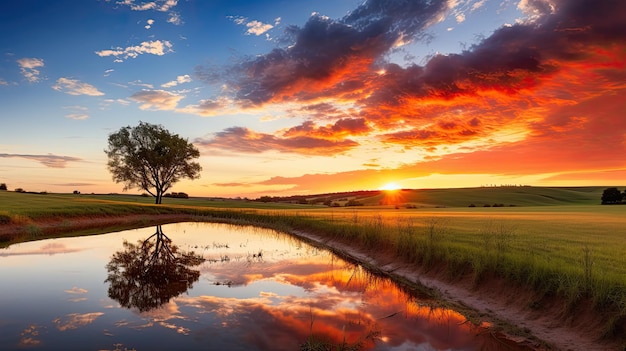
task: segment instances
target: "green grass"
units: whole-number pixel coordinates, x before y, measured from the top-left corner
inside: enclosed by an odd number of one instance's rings
[[[560,297],[572,314],[580,301],[591,301],[597,312],[605,317],[605,333],[612,336],[626,317],[626,241],[623,236],[626,225],[626,206],[602,206],[597,204],[602,188],[484,188],[483,200],[490,203],[501,203],[504,195],[511,196],[513,190],[531,190],[522,197],[537,202],[537,206],[476,208],[458,207],[407,209],[396,209],[392,206],[369,206],[349,208],[332,208],[315,206],[201,199],[164,199],[164,205],[152,205],[152,198],[124,195],[47,195],[0,192],[0,225],[11,223],[23,224],[25,235],[18,240],[41,239],[43,232],[36,222],[41,219],[64,218],[70,222],[73,217],[108,216],[131,214],[170,214],[181,213],[194,215],[195,220],[258,225],[288,232],[306,231],[378,252],[389,252],[408,263],[423,267],[446,267],[451,279],[469,273],[478,286],[485,278],[496,276],[518,285],[531,287],[541,295]],[[440,203],[461,203],[478,196],[475,190],[447,189],[440,192]],[[547,206],[555,200],[559,205]]]
[[[409,189],[392,192],[382,192],[374,196],[356,199],[367,205],[376,205],[382,202],[396,201],[401,204],[413,204],[417,206],[432,207],[468,207],[471,203],[480,208],[486,205],[501,204],[507,206],[543,206],[566,205],[586,205],[599,204],[602,192],[606,187],[556,187],[552,188],[540,187],[487,187],[481,188],[437,189]]]

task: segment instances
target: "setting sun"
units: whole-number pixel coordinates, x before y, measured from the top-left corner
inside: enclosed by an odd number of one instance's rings
[[[399,190],[401,187],[400,185],[394,182],[389,182],[391,183],[387,183],[380,188],[380,190],[389,191]]]

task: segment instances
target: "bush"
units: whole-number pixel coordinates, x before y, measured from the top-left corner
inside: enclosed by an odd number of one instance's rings
[[[10,217],[7,215],[0,214],[0,224],[9,224],[11,221],[11,217]]]
[[[20,193],[25,193],[25,190],[21,188],[17,188],[16,187],[15,192]]]
[[[80,194],[80,191],[76,190],[75,191],[74,189],[73,194],[76,195]]]
[[[163,196],[163,197],[178,198],[189,198],[188,194],[187,194],[183,192],[171,192],[173,193],[168,193]]]
[[[256,200],[262,202],[266,203],[271,202],[272,202],[272,197],[268,196],[262,196]]]
[[[356,200],[352,199],[345,204],[346,207],[355,206],[364,206],[364,204]]]

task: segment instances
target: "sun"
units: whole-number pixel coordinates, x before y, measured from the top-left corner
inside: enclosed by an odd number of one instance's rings
[[[394,182],[390,182],[385,184],[380,188],[380,190],[389,191],[393,191],[398,190],[402,187],[400,185]]]

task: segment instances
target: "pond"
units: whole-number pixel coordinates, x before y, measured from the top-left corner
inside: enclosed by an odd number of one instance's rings
[[[179,223],[93,236],[53,239],[17,244],[0,251],[0,350],[281,350],[511,350],[500,342],[469,323],[457,312],[436,307],[433,302],[410,295],[388,280],[370,275],[362,268],[284,234],[260,228],[207,223]]]

